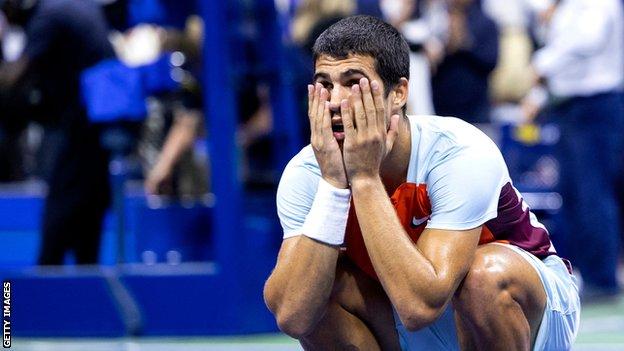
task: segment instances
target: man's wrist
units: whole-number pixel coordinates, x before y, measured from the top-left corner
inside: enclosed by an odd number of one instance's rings
[[[344,241],[346,226],[350,209],[351,193],[351,189],[338,188],[333,186],[323,179],[320,179],[314,201],[312,205],[301,230],[303,235],[324,243],[335,246],[341,245]]]
[[[361,176],[353,177],[350,182],[350,185],[353,193],[358,192],[367,191],[382,184],[381,179],[378,175],[372,175],[370,176]]]

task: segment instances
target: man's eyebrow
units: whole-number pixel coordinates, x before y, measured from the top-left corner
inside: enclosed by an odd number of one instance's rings
[[[327,79],[329,79],[329,75],[327,73],[319,72],[314,75],[312,81],[315,82],[320,78]]]
[[[368,79],[370,82],[370,79],[367,74],[363,71],[358,69],[348,69],[348,70],[342,73],[341,74],[341,78],[345,78],[352,75],[361,75]]]

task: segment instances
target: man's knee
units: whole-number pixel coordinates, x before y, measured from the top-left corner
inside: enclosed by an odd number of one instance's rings
[[[515,334],[535,337],[540,324],[546,300],[546,295],[538,274],[528,261],[512,249],[501,245],[489,244],[478,248],[471,268],[453,298],[453,304],[461,319],[467,322],[484,337],[490,332],[495,324],[505,325],[507,329],[513,329]]]
[[[501,303],[508,302],[505,298],[511,298],[508,292],[509,285],[511,280],[509,274],[509,264],[504,256],[499,253],[481,246],[477,251],[475,258],[466,276],[457,291],[453,300],[456,309],[461,312],[469,313],[473,311],[478,312],[483,303]]]

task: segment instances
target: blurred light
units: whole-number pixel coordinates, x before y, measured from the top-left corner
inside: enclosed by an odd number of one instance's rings
[[[125,169],[124,165],[124,161],[120,159],[113,159],[109,164],[109,171],[111,175],[117,176],[122,175]]]
[[[537,193],[531,192],[523,192],[522,195],[525,201],[533,210],[537,210],[556,211],[560,209],[563,203],[563,200],[560,194],[555,192],[546,192],[548,193],[541,192]]]
[[[151,195],[147,195],[146,200],[148,208],[153,209],[158,209],[164,206],[164,202],[161,196],[157,195],[155,195],[149,194]]]
[[[560,131],[558,127],[556,125],[552,124],[547,124],[549,125],[544,125],[542,128],[541,135],[542,143],[546,144],[547,145],[553,145],[557,143],[559,141],[560,137]]]
[[[180,252],[176,250],[171,250],[166,252],[166,260],[168,264],[172,265],[176,265],[180,264],[182,260],[182,256]]]
[[[185,71],[182,69],[178,67],[175,67],[171,72],[171,77],[175,82],[179,83],[183,82],[183,81],[185,77]]]
[[[204,194],[201,199],[202,204],[206,206],[207,207],[212,207],[215,205],[216,199],[215,195],[212,193],[207,193],[209,194]]]
[[[31,91],[29,95],[29,103],[32,105],[38,105],[41,103],[42,99],[42,95],[40,90],[36,89],[35,89]]]
[[[540,129],[537,125],[531,124],[524,124],[519,126],[514,129],[513,136],[515,140],[520,142],[526,145],[534,145],[540,142]]]
[[[153,265],[157,263],[157,254],[153,251],[149,250],[142,252],[142,260],[144,264],[149,265]]]
[[[195,198],[194,196],[188,195],[182,195],[180,199],[180,204],[182,207],[187,209],[192,208],[194,207],[196,203]]]
[[[178,51],[172,53],[170,57],[170,64],[176,67],[180,67],[184,65],[186,61],[186,57],[185,56],[182,52]]]
[[[546,11],[549,7],[555,4],[555,0],[528,0],[527,3],[530,9],[531,9],[536,12]]]

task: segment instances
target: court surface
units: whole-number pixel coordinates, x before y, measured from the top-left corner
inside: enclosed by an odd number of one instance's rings
[[[302,350],[300,346],[293,339],[281,334],[261,335],[235,337],[201,338],[132,338],[110,339],[26,339],[14,338],[11,350],[20,351],[172,351],[288,351]],[[608,303],[597,303],[583,305],[581,328],[576,344],[573,350],[578,351],[602,350],[609,351],[624,351],[624,295],[614,302]]]

